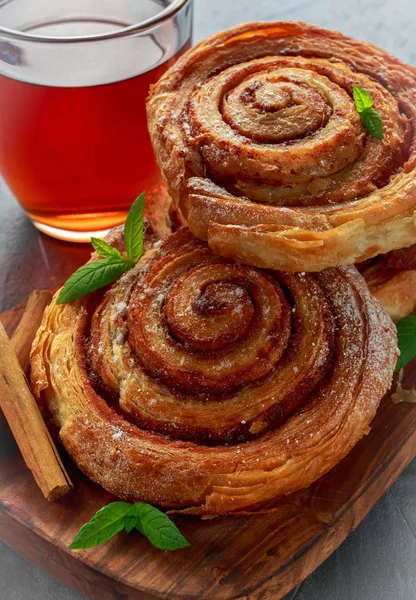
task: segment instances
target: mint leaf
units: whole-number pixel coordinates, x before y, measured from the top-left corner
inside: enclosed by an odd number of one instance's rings
[[[355,104],[357,111],[360,115],[361,120],[363,124],[372,137],[381,141],[383,138],[383,125],[381,116],[373,107],[374,102],[372,96],[364,89],[358,86],[353,86],[353,95]]]
[[[61,290],[57,300],[57,304],[65,304],[105,286],[115,281],[125,272],[131,268],[131,263],[127,260],[123,258],[116,259],[111,258],[109,259],[101,259],[85,264],[72,275],[66,282]]]
[[[103,258],[121,258],[121,253],[117,249],[113,247],[103,240],[99,239],[100,238],[91,237],[91,243],[95,251]]]
[[[359,113],[363,112],[364,110],[373,106],[374,102],[369,92],[362,88],[358,86],[353,86],[353,96],[356,108]]]
[[[142,253],[143,247],[143,225],[144,215],[145,193],[144,191],[134,202],[127,217],[124,228],[124,235],[126,248],[129,259],[135,263],[138,261]]]
[[[363,124],[369,132],[371,136],[379,140],[383,140],[383,125],[381,117],[379,113],[373,108],[367,108],[362,112],[360,114],[361,120]]]
[[[168,516],[156,508],[148,504],[142,503],[136,503],[134,506],[134,513],[137,519],[137,523],[136,527],[138,531],[148,538],[152,545],[159,549],[171,551],[187,547],[189,544],[173,522]]]
[[[123,502],[114,502],[100,509],[90,521],[81,527],[78,533],[69,547],[69,549],[74,550],[87,549],[102,544],[111,538],[123,529],[126,515],[131,509],[131,504]]]
[[[400,356],[399,356],[395,371],[399,371],[416,358],[416,315],[411,315],[400,320],[397,324],[398,344],[400,352]]]
[[[129,533],[135,528],[143,535],[156,547],[163,550],[177,550],[190,545],[167,515],[149,504],[139,502],[132,505],[124,502],[114,502],[99,510],[89,522],[83,525],[69,547],[72,550],[87,549],[101,544],[108,540],[124,528]]]
[[[135,505],[130,505],[130,510],[126,516],[125,519],[124,523],[124,527],[126,531],[128,534],[136,527],[137,523],[137,518],[135,512]]]

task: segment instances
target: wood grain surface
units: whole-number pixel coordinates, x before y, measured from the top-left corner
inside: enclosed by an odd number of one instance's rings
[[[232,517],[203,521],[197,518],[177,516],[175,520],[191,544],[189,548],[170,554],[154,549],[142,536],[121,534],[100,548],[74,553],[66,549],[78,530],[103,505],[113,500],[109,494],[83,476],[69,460],[66,465],[75,486],[74,491],[52,505],[45,501],[24,464],[5,424],[2,431],[0,453],[2,465],[1,474],[0,538],[35,563],[43,567],[72,587],[93,600],[114,600],[124,597],[135,599],[163,598],[168,600],[189,598],[216,599],[246,598],[252,600],[279,599],[301,582],[330,555],[357,525],[416,454],[416,405],[407,403],[395,404],[387,397],[383,402],[372,425],[371,431],[339,465],[309,488],[287,496],[274,503],[270,513],[245,517]],[[20,320],[22,306],[1,315],[1,319],[10,336]],[[416,365],[407,369],[404,387],[416,386]]]

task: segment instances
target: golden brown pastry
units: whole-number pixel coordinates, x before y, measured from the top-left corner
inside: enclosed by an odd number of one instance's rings
[[[381,255],[358,266],[367,283],[372,294],[379,300],[395,322],[416,311],[416,244],[406,249],[393,251],[385,255]]]
[[[179,203],[193,233],[208,242],[214,252],[255,266],[300,272],[319,271],[328,267],[355,263],[394,249],[410,246],[416,239],[416,178],[415,173],[416,69],[403,63],[371,44],[304,23],[278,22],[245,24],[214,35],[187,52],[152,89],[148,102],[148,121],[155,151],[174,201]],[[354,86],[362,87],[370,93],[383,122],[384,136],[382,141],[372,138],[361,122],[352,97]]]
[[[318,274],[267,272],[213,255],[206,243],[198,240],[185,227],[162,240],[152,240],[138,264],[112,286],[66,305],[49,305],[31,350],[32,387],[40,402],[47,404],[65,448],[86,475],[120,498],[144,501],[197,514],[221,515],[255,508],[280,495],[307,486],[337,464],[367,431],[381,399],[390,386],[397,353],[395,327],[354,267],[331,268]]]

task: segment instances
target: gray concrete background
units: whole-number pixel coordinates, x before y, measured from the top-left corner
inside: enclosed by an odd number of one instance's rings
[[[288,595],[285,600],[388,600],[416,600],[416,507],[414,502],[416,487],[416,461],[414,461],[374,508],[359,527],[329,559],[295,590]],[[275,0],[195,0],[195,42],[216,31],[242,22],[254,20],[302,20],[340,30],[345,33],[377,44],[409,63],[416,64],[416,0],[288,0],[279,2]],[[2,543],[0,547],[0,600],[82,600],[83,597],[35,567]],[[33,235],[32,229],[21,212],[17,209],[11,196],[0,183],[0,205],[6,224],[11,222],[13,231],[20,238]],[[5,286],[11,273],[5,269],[0,269],[0,287]],[[2,244],[11,239],[3,226]],[[30,272],[27,285],[30,291]]]

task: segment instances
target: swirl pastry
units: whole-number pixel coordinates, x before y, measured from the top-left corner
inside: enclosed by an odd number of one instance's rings
[[[152,88],[148,102],[148,120],[154,148],[172,197],[180,205],[193,234],[207,241],[214,252],[258,267],[302,272],[355,263],[394,249],[410,246],[416,240],[416,146],[414,132],[416,113],[416,69],[406,65],[373,45],[304,23],[278,22],[247,24],[216,34],[187,52]],[[353,100],[353,86],[360,86],[370,93],[383,122],[384,136],[382,142],[371,137],[361,122]]]
[[[416,310],[416,244],[408,248],[397,250],[370,260],[358,266],[363,275],[372,294],[379,300],[395,322],[410,314]]]
[[[45,403],[58,427],[63,445],[85,474],[119,497],[187,510],[195,514],[221,515],[255,508],[280,495],[309,485],[339,462],[367,431],[381,399],[390,384],[397,355],[395,327],[377,300],[373,298],[355,267],[343,267],[314,274],[267,272],[214,255],[205,242],[195,239],[186,227],[163,239],[149,244],[139,263],[106,291],[97,292],[67,305],[49,305],[31,350],[32,387],[40,402]]]

